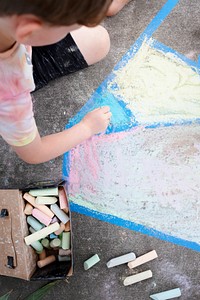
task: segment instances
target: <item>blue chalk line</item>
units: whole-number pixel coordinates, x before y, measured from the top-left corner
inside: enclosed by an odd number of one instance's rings
[[[122,227],[142,233],[150,236],[153,237],[185,247],[200,252],[200,244],[199,244],[169,235],[159,231],[131,221],[122,219],[118,217],[109,214],[101,213],[97,211],[87,208],[75,203],[71,202],[70,203],[70,209],[72,212],[76,212],[96,219],[116,225]]]

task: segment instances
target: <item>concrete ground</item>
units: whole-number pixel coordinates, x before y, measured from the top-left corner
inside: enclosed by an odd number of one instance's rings
[[[43,299],[95,300],[121,300],[125,299],[144,300],[150,299],[148,295],[173,288],[180,287],[182,292],[181,300],[200,300],[200,256],[197,252],[132,231],[93,219],[76,213],[72,213],[74,240],[74,255],[75,263],[74,274],[67,283],[62,281]],[[109,73],[147,26],[166,1],[140,0],[142,1],[132,0],[117,16],[105,19],[104,24],[111,36],[111,51],[105,60],[85,70],[69,76],[61,78],[52,82],[46,87],[34,93],[34,107],[36,119],[41,135],[44,135],[62,130],[67,123],[70,117],[77,113],[84,103],[86,103],[92,93]],[[196,59],[200,51],[200,10],[198,0],[180,0],[178,5],[156,32],[153,37],[185,55],[189,55]],[[5,142],[1,138],[0,143],[1,147],[0,152],[1,161],[0,166],[0,189],[20,188],[31,182],[47,179],[57,179],[62,177],[62,157],[37,166],[28,165],[20,161]],[[133,251],[138,255],[143,254],[154,249],[158,252],[158,259],[147,264],[137,268],[137,272],[151,269],[154,275],[152,279],[125,288],[122,283],[123,277],[134,273],[123,266],[108,270],[105,264],[110,258]],[[22,299],[44,284],[43,282],[26,282],[19,279],[0,276],[0,296],[13,289],[10,299]],[[87,272],[83,270],[83,261],[97,252],[101,258],[101,262],[93,268]]]

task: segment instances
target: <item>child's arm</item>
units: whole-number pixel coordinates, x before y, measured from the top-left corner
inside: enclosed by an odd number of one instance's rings
[[[29,145],[19,147],[13,146],[14,151],[16,152],[21,159],[28,163],[33,164],[37,164],[45,162],[50,160],[56,157],[61,155],[85,140],[89,138],[95,134],[105,131],[109,123],[111,116],[110,110],[108,106],[104,106],[104,107],[96,109],[88,113],[81,121],[81,122],[68,129],[58,133],[46,136],[41,138],[38,132],[35,139]]]

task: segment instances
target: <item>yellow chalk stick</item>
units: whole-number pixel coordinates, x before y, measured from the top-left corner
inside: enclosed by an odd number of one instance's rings
[[[40,204],[49,205],[54,204],[59,200],[55,197],[51,197],[40,196],[36,197],[36,204],[42,205]]]
[[[29,194],[33,196],[58,196],[58,187],[54,187],[56,188],[49,188],[37,189],[33,189],[29,191]]]
[[[126,286],[131,285],[138,282],[148,279],[152,277],[152,273],[151,270],[147,270],[149,271],[146,271],[139,273],[138,274],[129,276],[126,278],[125,279],[123,283]]]

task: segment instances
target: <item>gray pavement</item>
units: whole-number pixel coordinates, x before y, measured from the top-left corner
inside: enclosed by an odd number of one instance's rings
[[[62,281],[43,299],[96,300],[132,300],[148,300],[150,294],[173,288],[180,287],[182,291],[181,300],[200,300],[200,253],[126,229],[72,212],[75,268],[74,274],[67,283]],[[62,130],[70,118],[77,113],[84,103],[86,103],[92,93],[111,71],[115,65],[144,30],[151,20],[166,1],[143,0],[139,1],[133,0],[117,16],[105,19],[104,24],[111,36],[111,51],[105,60],[85,70],[72,75],[55,80],[46,87],[34,93],[34,105],[35,115],[41,135],[44,135]],[[175,9],[155,33],[155,38],[183,54],[189,54],[196,58],[200,51],[200,14],[199,1],[181,0]],[[47,179],[57,179],[62,177],[62,157],[37,166],[28,165],[20,161],[1,138],[0,143],[0,189],[6,189],[19,188],[31,182]],[[137,273],[151,268],[154,275],[152,279],[127,287],[123,287],[122,280],[124,276],[134,274],[124,266],[107,270],[106,263],[110,258],[133,251],[139,256],[154,249],[158,252],[158,259],[138,268]],[[19,279],[0,276],[0,296],[13,289],[10,299],[22,299],[45,283],[41,282],[27,282]],[[100,263],[87,272],[83,270],[83,261],[97,252],[101,259]]]

